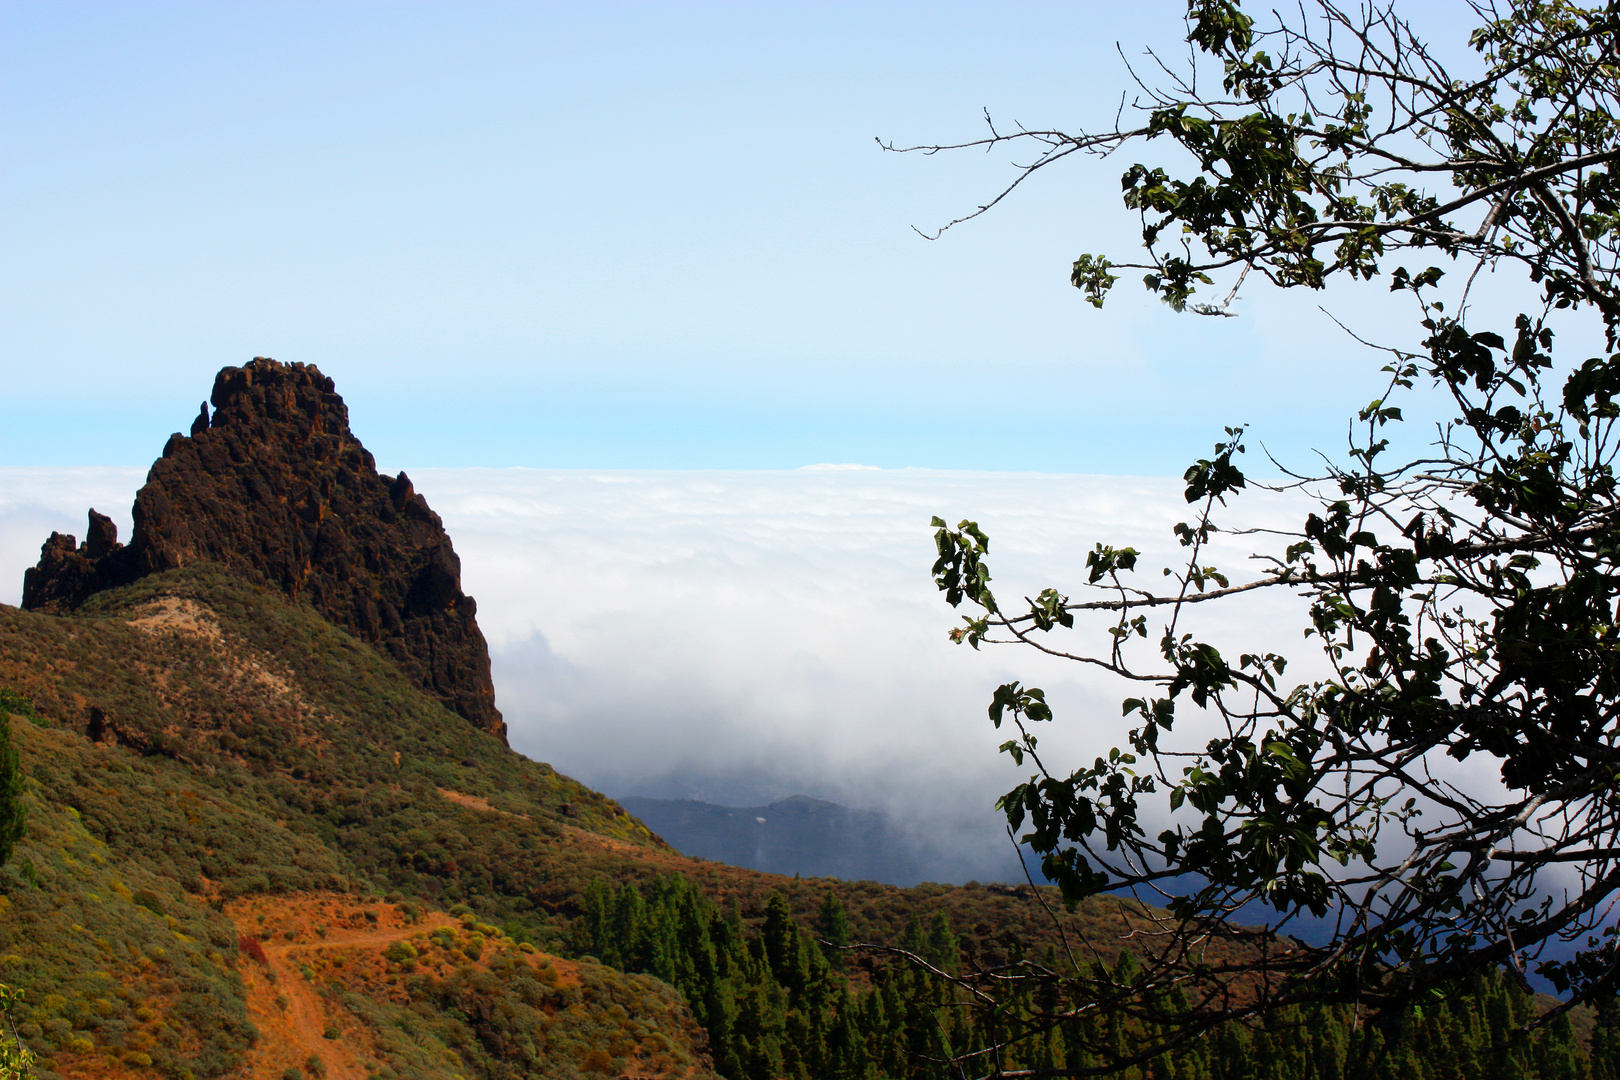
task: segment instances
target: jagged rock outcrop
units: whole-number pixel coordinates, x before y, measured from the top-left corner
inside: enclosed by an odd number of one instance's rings
[[[113,521],[91,509],[88,539],[77,547],[73,536],[53,533],[42,548],[40,563],[25,573],[23,608],[46,611],[70,611],[97,591],[199,560],[216,562],[269,583],[389,654],[415,682],[479,728],[505,739],[505,726],[495,705],[486,642],[476,622],[476,603],[460,590],[460,564],[441,522],[403,472],[396,477],[378,473],[372,457],[349,430],[347,410],[332,381],[313,366],[261,358],[218,372],[211,397],[187,435],[173,434],[134,500],[132,541],[119,545]]]
[[[53,532],[42,547],[39,565],[25,571],[22,607],[43,610],[66,610],[76,607],[93,593],[130,582],[136,577],[128,548],[116,542],[117,528],[111,519],[91,508],[85,544],[76,545],[75,536]]]

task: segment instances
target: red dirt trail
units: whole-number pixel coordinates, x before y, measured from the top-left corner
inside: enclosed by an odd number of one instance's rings
[[[426,913],[414,924],[408,923],[395,905],[363,902],[351,897],[317,897],[309,898],[261,898],[229,905],[226,912],[243,935],[260,941],[268,966],[247,962],[242,965],[249,1017],[261,1033],[240,1075],[253,1080],[278,1080],[290,1066],[309,1074],[305,1063],[314,1055],[324,1064],[327,1080],[364,1080],[387,1064],[374,1046],[372,1034],[344,1009],[331,1007],[299,970],[305,963],[330,950],[381,952],[395,942],[458,923],[442,912]],[[325,1037],[329,1028],[338,1035],[334,1040]]]

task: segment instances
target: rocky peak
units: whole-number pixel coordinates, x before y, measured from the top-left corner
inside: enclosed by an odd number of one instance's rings
[[[23,608],[46,611],[70,611],[95,592],[198,560],[218,563],[278,588],[390,655],[417,684],[478,727],[505,739],[505,726],[495,705],[486,642],[476,622],[476,604],[460,588],[460,564],[441,522],[403,472],[396,477],[378,473],[372,456],[349,431],[347,407],[317,367],[259,357],[243,367],[225,367],[216,377],[212,393],[187,435],[173,433],[134,500],[132,541],[119,545],[112,520],[91,509],[87,540],[55,533],[43,545],[40,563],[25,573]]]

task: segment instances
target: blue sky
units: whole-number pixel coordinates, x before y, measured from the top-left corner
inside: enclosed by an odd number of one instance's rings
[[[1127,282],[1101,315],[1067,285],[1067,266],[1082,250],[1128,251],[1135,225],[1118,204],[1119,162],[1085,162],[1043,178],[998,211],[929,243],[916,235],[977,205],[1010,175],[1006,158],[885,155],[873,140],[949,141],[978,134],[982,108],[1006,123],[1075,126],[1109,123],[1128,79],[1114,43],[1136,59],[1148,43],[1175,52],[1181,4],[657,4],[11,3],[0,8],[0,368],[8,405],[0,465],[144,465],[190,419],[219,367],[261,354],[319,364],[350,402],[356,430],[385,466],[789,469],[815,462],[1080,473],[1175,475],[1231,422],[1252,422],[1268,446],[1293,455],[1342,438],[1344,415],[1374,392],[1373,365],[1303,297],[1245,296],[1240,319],[1174,317]],[[1377,296],[1327,298],[1363,330],[1383,325]]]

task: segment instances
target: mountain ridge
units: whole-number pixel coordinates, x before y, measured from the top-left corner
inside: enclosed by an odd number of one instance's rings
[[[330,379],[313,366],[258,357],[242,367],[225,366],[216,376],[210,396],[187,434],[173,433],[134,499],[132,538],[121,545],[112,519],[91,508],[84,542],[54,531],[43,545],[39,564],[25,572],[22,608],[50,612],[73,611],[98,592],[198,561],[217,563],[271,585],[384,651],[420,686],[479,728],[505,739],[505,725],[495,703],[487,645],[476,621],[476,602],[461,591],[459,559],[441,521],[405,475],[379,474],[374,459],[349,428],[347,407]]]
[[[732,807],[691,799],[659,799],[621,794],[617,801],[683,854],[771,873],[874,881],[907,886],[921,882],[923,865],[907,842],[893,833],[883,814],[855,809],[798,793],[762,806]]]

